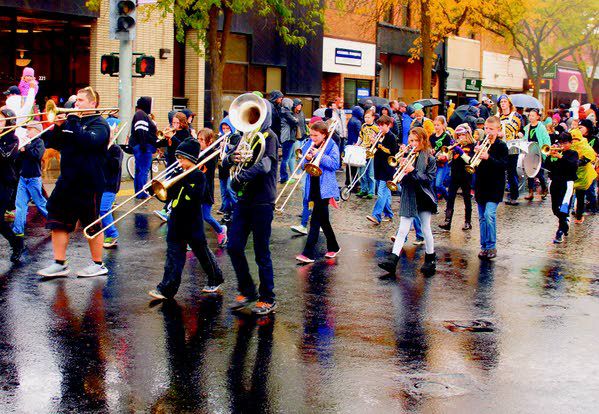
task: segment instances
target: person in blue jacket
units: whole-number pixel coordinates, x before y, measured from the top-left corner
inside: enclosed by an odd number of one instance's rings
[[[308,176],[304,191],[313,207],[309,233],[303,252],[295,258],[299,261],[305,263],[314,263],[316,245],[318,240],[321,227],[327,240],[327,249],[326,258],[335,258],[340,251],[330,220],[328,206],[331,199],[339,198],[339,188],[336,180],[335,173],[340,166],[339,149],[337,145],[332,139],[327,140],[328,128],[325,122],[317,122],[310,127],[310,136],[311,142],[306,142],[302,149],[306,156],[303,164],[312,162],[318,155],[319,151],[324,151],[319,164],[322,174],[318,176]],[[308,152],[312,142],[315,149]]]
[[[355,145],[359,140],[359,136],[362,123],[363,125],[364,110],[359,106],[354,106],[352,109],[352,116],[348,122],[347,128],[348,132],[348,136],[346,146]],[[350,176],[355,177],[358,171],[358,167],[352,167],[346,166],[346,174],[345,185],[348,186],[351,181]],[[351,190],[356,193],[359,189],[355,188]]]

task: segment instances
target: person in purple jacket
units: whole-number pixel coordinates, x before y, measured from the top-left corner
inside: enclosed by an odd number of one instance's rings
[[[308,176],[304,190],[310,204],[313,204],[313,208],[309,232],[303,252],[295,258],[299,261],[305,263],[313,263],[320,230],[321,227],[327,240],[327,249],[326,258],[335,258],[340,251],[330,220],[328,206],[331,200],[339,197],[339,189],[335,174],[340,165],[339,147],[331,138],[327,143],[328,128],[325,122],[317,122],[310,127],[310,141],[306,142],[302,148],[303,153],[306,154],[304,165],[311,162],[317,155],[318,151],[325,151],[318,165],[322,171],[321,176]],[[308,152],[309,148],[312,143],[317,150]]]

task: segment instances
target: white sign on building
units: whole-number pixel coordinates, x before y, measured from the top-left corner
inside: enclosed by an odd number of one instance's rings
[[[376,45],[374,44],[352,41],[323,37],[323,65],[322,72],[349,74],[368,76],[375,76],[376,52]]]

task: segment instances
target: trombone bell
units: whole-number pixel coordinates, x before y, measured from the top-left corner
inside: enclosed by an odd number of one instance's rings
[[[305,171],[310,175],[313,176],[318,177],[322,175],[322,169],[318,166],[312,163],[309,163],[304,166]]]

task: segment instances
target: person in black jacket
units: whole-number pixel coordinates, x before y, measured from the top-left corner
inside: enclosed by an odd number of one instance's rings
[[[23,238],[27,215],[29,201],[32,200],[42,215],[47,219],[48,213],[46,207],[47,202],[42,193],[41,162],[45,149],[43,141],[39,136],[42,131],[42,125],[36,122],[30,122],[27,126],[27,139],[34,139],[19,149],[19,157],[21,160],[21,168],[19,181],[17,189],[16,204],[16,211],[15,220],[13,224],[13,230],[17,237]]]
[[[5,213],[9,204],[11,203],[12,195],[17,180],[14,169],[14,163],[18,153],[18,146],[19,142],[13,131],[0,136],[0,234],[6,238],[12,248],[11,261],[18,262],[21,256],[23,249],[23,239],[16,237],[11,227],[5,220]],[[0,128],[15,125],[15,113],[9,109],[4,107],[0,109]],[[8,120],[4,118],[13,118]]]
[[[281,133],[281,117],[282,103],[284,95],[280,90],[274,90],[269,93],[269,97],[268,101],[271,107],[271,128],[277,137],[280,137]]]
[[[224,167],[221,160],[218,167],[218,172],[220,185],[221,201],[221,206],[217,213],[218,214],[224,214],[221,223],[229,224],[234,207],[237,202],[235,195],[230,185],[230,169]],[[221,123],[219,129],[220,136],[228,134],[228,138],[221,143],[221,150],[225,157],[236,147],[240,140],[240,136],[231,124],[228,116],[226,116]]]
[[[265,143],[266,147],[263,157],[251,166],[232,177],[231,187],[237,194],[238,202],[234,210],[232,223],[229,232],[228,252],[238,280],[239,295],[231,306],[231,310],[238,310],[247,306],[257,297],[255,285],[250,274],[249,267],[245,253],[245,249],[249,235],[253,234],[255,258],[259,271],[260,284],[258,302],[252,311],[259,315],[268,314],[276,308],[274,289],[274,274],[269,246],[276,194],[278,138],[271,128],[271,107],[267,104],[267,116],[260,130],[266,135]],[[236,147],[232,154],[225,158],[223,166],[228,168],[240,162],[240,155]]]
[[[133,152],[135,160],[134,192],[139,192],[147,182],[152,162],[152,156],[156,151],[156,137],[157,129],[155,124],[150,117],[152,105],[152,97],[141,96],[138,100],[136,106],[137,110],[132,120],[131,133],[128,144],[133,148]],[[148,192],[142,192],[136,198],[143,199],[149,197]]]
[[[168,221],[167,248],[163,279],[156,288],[147,293],[155,299],[172,299],[177,292],[181,282],[181,276],[186,260],[187,246],[189,245],[208,277],[207,285],[203,289],[204,293],[217,293],[224,279],[220,268],[208,246],[204,231],[202,212],[202,201],[206,188],[206,178],[197,168],[168,189],[169,197],[172,201],[172,209]],[[197,165],[200,151],[200,143],[194,139],[188,139],[179,145],[176,154],[179,165],[185,172]]]
[[[104,174],[106,178],[106,186],[102,196],[100,210],[100,215],[103,216],[111,209],[117,194],[120,188],[122,171],[123,152],[119,146],[114,144],[111,138],[111,144],[107,152],[106,161],[104,165]],[[119,232],[116,226],[112,225],[114,216],[110,214],[102,220],[102,226],[105,227],[109,226],[104,233],[104,239],[103,248],[114,248],[118,243]],[[115,133],[112,129],[110,133]]]
[[[482,259],[493,259],[497,256],[496,243],[496,211],[499,203],[503,201],[505,185],[505,173],[508,161],[508,152],[507,145],[497,138],[501,130],[501,122],[497,116],[490,116],[485,123],[485,134],[489,139],[491,145],[489,150],[481,153],[480,158],[482,160],[476,170],[475,181],[475,198],[478,204],[481,250],[478,256]],[[479,151],[479,145],[474,152]]]
[[[51,230],[55,262],[37,273],[43,277],[55,277],[66,276],[70,271],[66,261],[66,253],[70,233],[75,230],[78,221],[83,228],[98,219],[101,199],[105,186],[105,178],[103,170],[110,134],[109,126],[102,116],[83,113],[65,115],[60,113],[57,117],[55,129],[47,134],[47,146],[59,150],[61,155],[60,175],[47,204],[48,216],[46,227]],[[77,273],[81,277],[89,277],[107,274],[109,272],[102,262],[103,234],[88,240],[93,263]],[[78,91],[77,95],[76,108],[86,110],[95,110],[99,101],[99,96],[90,86]],[[89,230],[91,234],[98,230],[98,225]]]
[[[559,143],[556,147],[552,147],[552,151],[545,161],[545,167],[549,171],[549,175],[551,179],[550,191],[552,204],[552,210],[554,214],[558,219],[558,227],[553,243],[563,243],[563,237],[568,235],[569,228],[568,217],[570,206],[570,202],[573,194],[574,182],[577,178],[577,171],[579,162],[578,153],[571,149],[572,137],[569,132],[564,132],[559,135],[558,140]]]
[[[387,181],[392,180],[395,169],[389,165],[388,159],[391,155],[395,155],[398,151],[397,137],[391,131],[393,124],[393,119],[388,115],[381,115],[377,121],[380,129],[384,136],[377,146],[373,161],[374,165],[374,176],[378,186],[377,200],[373,208],[372,215],[367,216],[367,219],[378,225],[383,221],[390,221],[393,217],[393,212],[391,208],[391,204],[392,198],[390,189],[387,186]]]

